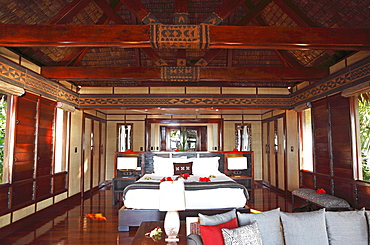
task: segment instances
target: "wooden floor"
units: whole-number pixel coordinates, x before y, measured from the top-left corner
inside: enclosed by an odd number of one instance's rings
[[[46,245],[53,244],[58,245],[75,244],[130,244],[137,229],[132,229],[128,232],[117,232],[118,216],[118,209],[123,204],[112,205],[112,191],[108,188],[97,191],[90,197],[67,206],[61,210],[36,221],[20,231],[15,232],[9,235],[0,241],[0,244],[4,245],[41,244]],[[248,204],[251,208],[264,211],[280,207],[282,211],[291,211],[291,200],[269,189],[257,185],[255,192],[254,203]],[[94,220],[86,216],[86,214],[94,214],[101,213],[108,220],[104,221]]]

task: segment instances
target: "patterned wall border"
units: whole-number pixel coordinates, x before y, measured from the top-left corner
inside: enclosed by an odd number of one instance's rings
[[[207,108],[211,107],[226,108],[290,108],[290,98],[287,96],[264,96],[248,95],[244,96],[240,95],[237,96],[233,95],[157,95],[94,95],[93,99],[91,95],[80,95],[80,108],[84,109],[99,108],[145,108],[166,107],[181,108],[192,107]]]
[[[83,109],[106,108],[143,108],[165,107],[182,108],[194,106],[199,107],[240,108],[267,108],[290,109],[300,104],[318,99],[343,90],[347,88],[370,80],[370,58],[361,61],[350,67],[346,68],[319,82],[290,95],[224,95],[150,95],[80,95],[64,87],[2,57],[0,57],[0,79],[10,84],[23,88],[27,91]]]
[[[78,94],[72,91],[67,89],[53,81],[47,79],[36,73],[31,71],[8,60],[0,56],[0,79],[8,83],[25,89],[26,91],[34,93],[53,100],[62,102],[70,105],[78,108]]]
[[[319,82],[297,92],[292,95],[292,107],[295,107],[297,105],[318,99],[341,91],[349,87],[354,86],[363,82],[366,82],[370,80],[370,57],[350,67],[346,68]]]

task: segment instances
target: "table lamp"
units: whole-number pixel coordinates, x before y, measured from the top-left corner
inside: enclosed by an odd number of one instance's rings
[[[167,211],[164,222],[164,229],[167,236],[169,236],[165,240],[168,242],[180,241],[177,236],[180,228],[180,221],[178,211],[181,210],[185,210],[185,197],[184,182],[180,180],[178,181],[164,181],[160,183],[160,192],[159,211]]]

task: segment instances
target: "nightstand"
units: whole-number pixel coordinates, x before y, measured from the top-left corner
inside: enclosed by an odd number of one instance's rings
[[[112,181],[112,202],[114,206],[116,203],[122,195],[121,195],[126,186],[133,183],[137,180],[137,177],[133,176],[129,176],[131,177],[125,177],[113,178]],[[118,199],[116,199],[116,193],[118,193]]]

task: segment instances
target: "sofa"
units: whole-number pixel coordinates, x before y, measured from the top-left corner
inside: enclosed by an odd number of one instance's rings
[[[328,211],[321,209],[316,211],[292,213],[284,212],[279,208],[259,213],[240,213],[236,210],[232,210],[221,214],[209,215],[199,214],[198,234],[194,233],[187,236],[188,241],[188,245],[235,245],[248,244],[253,245],[257,244],[270,245],[344,245],[352,244],[361,245],[369,245],[370,241],[369,232],[370,212],[364,209],[353,211]]]

